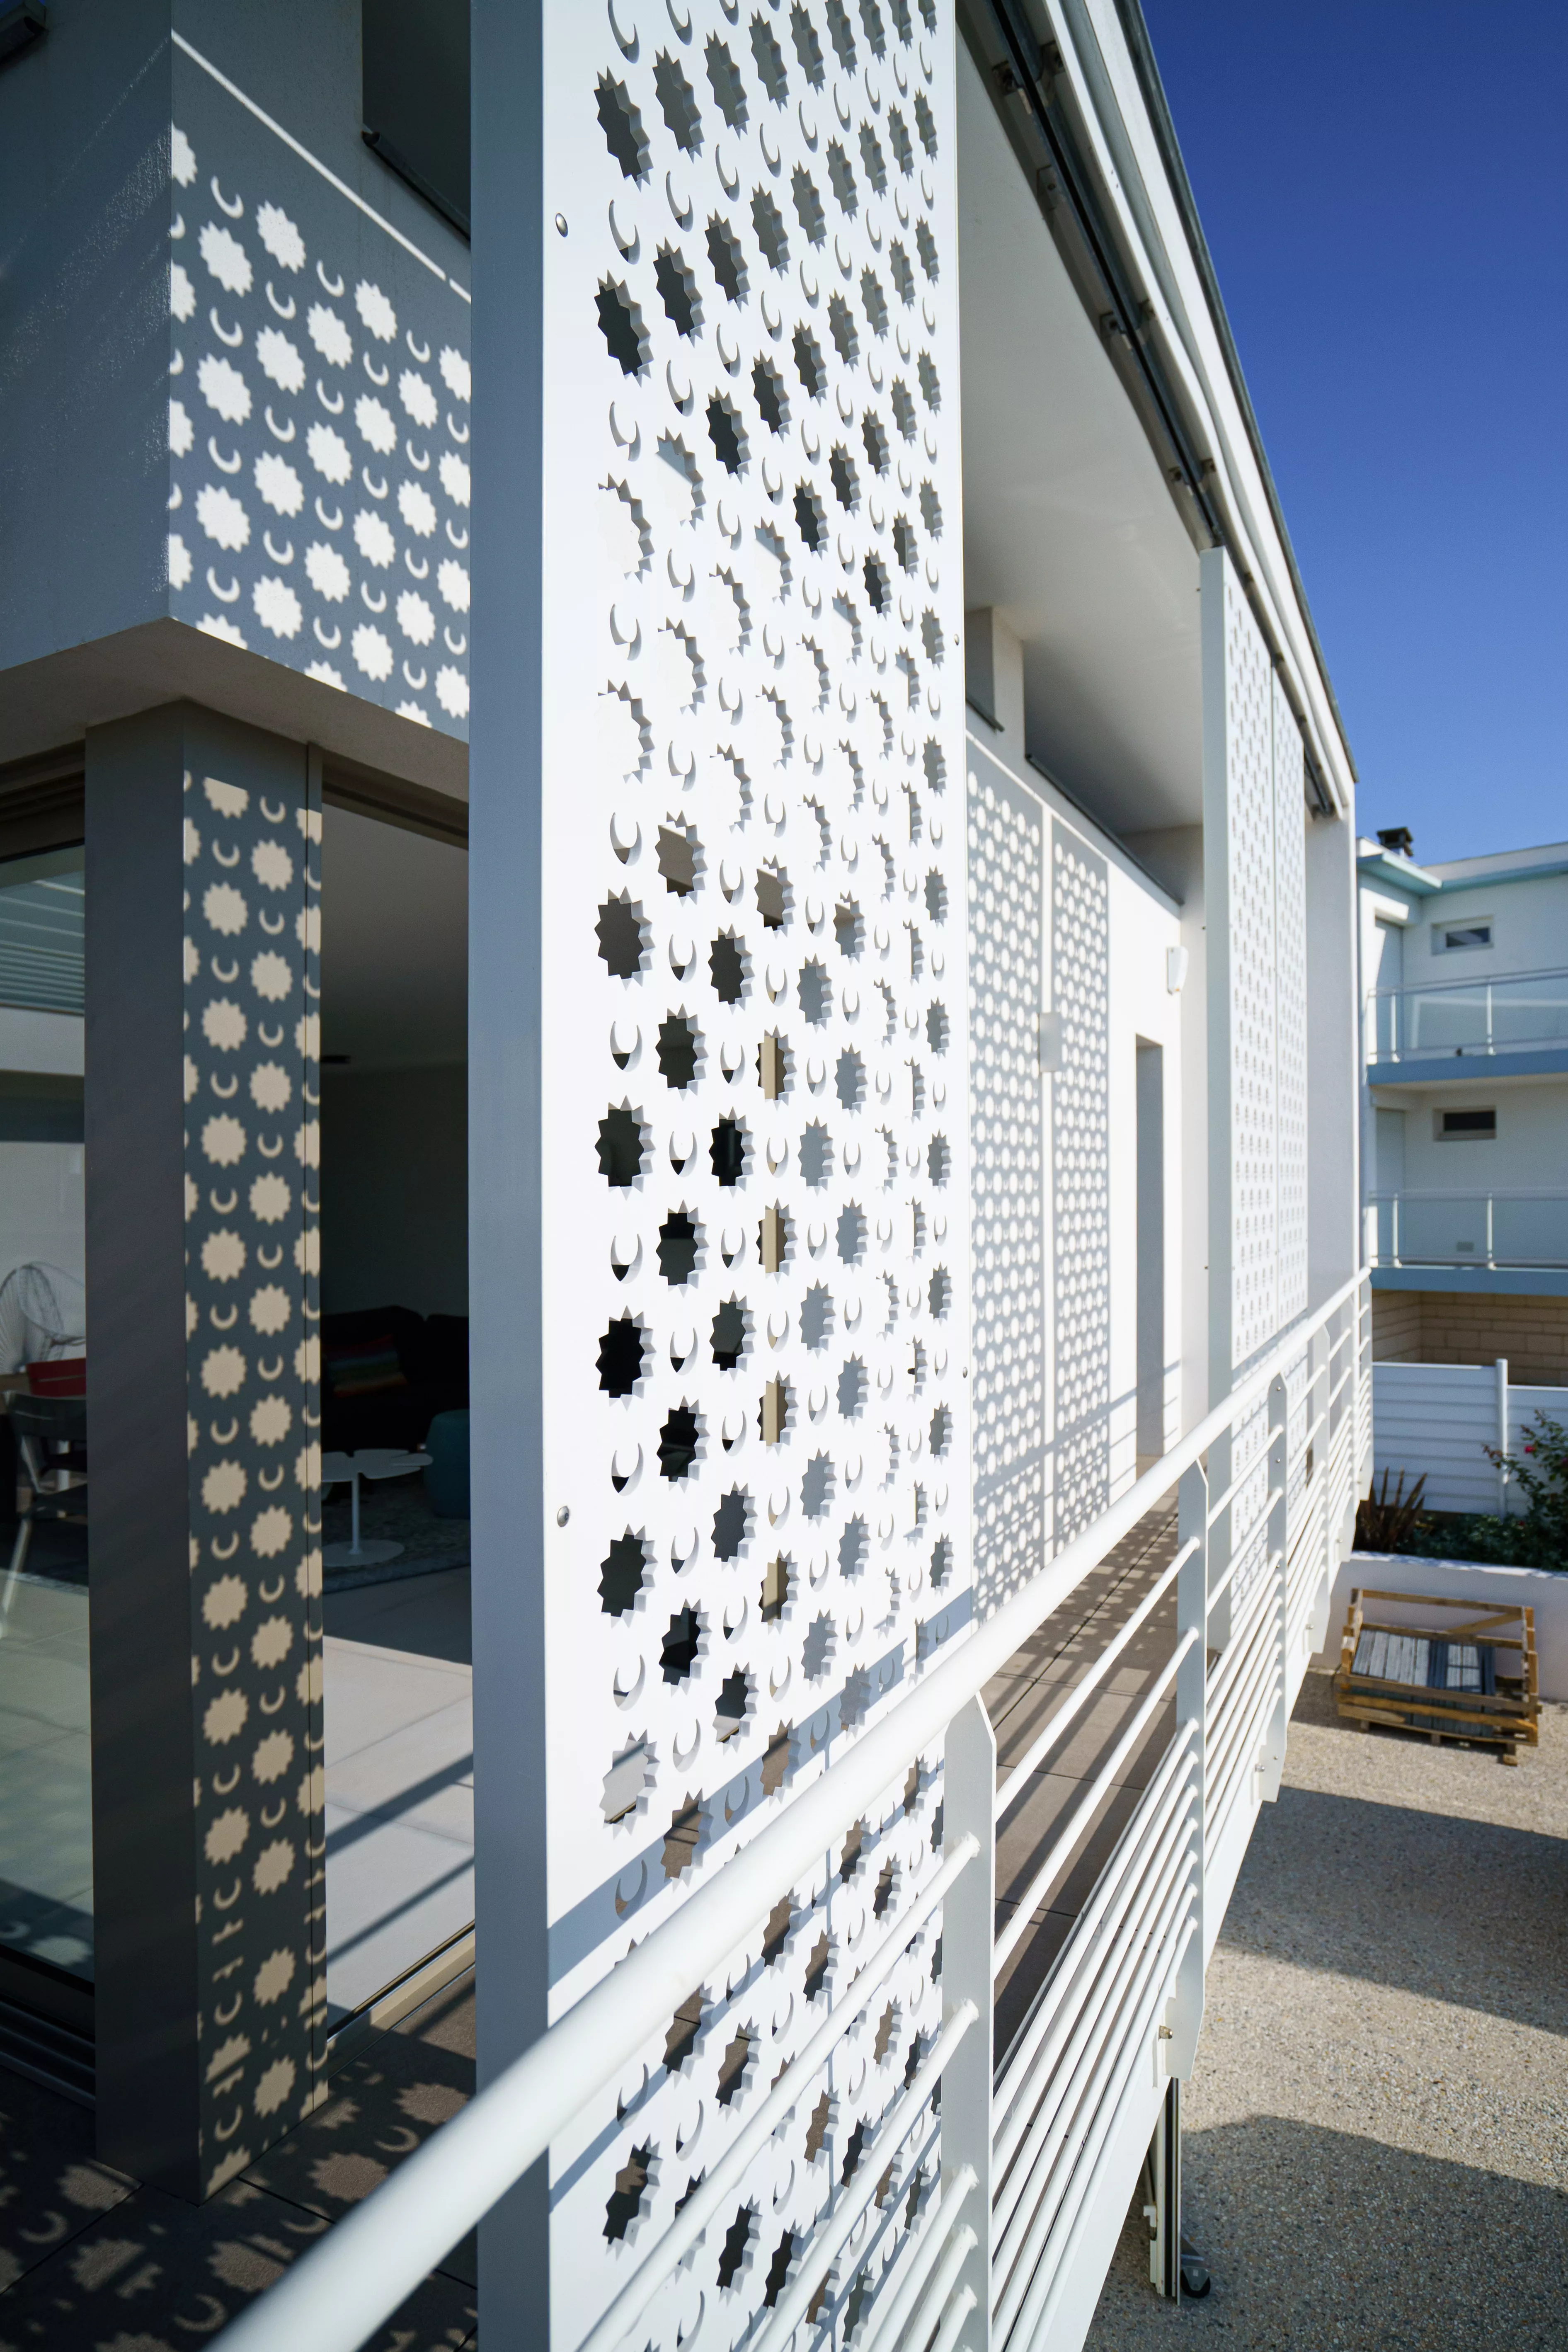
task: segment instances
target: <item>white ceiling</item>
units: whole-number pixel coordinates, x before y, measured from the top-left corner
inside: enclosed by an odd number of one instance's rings
[[[1119,834],[1201,821],[1201,697],[1197,557],[1145,436],[1064,268],[973,60],[961,42],[958,103],[965,606],[996,606],[1024,644],[1027,749]]]
[[[401,828],[329,806],[323,816],[321,971],[323,1053],[348,1055],[353,1070],[419,1066],[467,1058],[467,851]]]

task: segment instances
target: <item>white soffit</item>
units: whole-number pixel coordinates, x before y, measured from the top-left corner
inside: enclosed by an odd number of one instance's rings
[[[1118,833],[1201,822],[1201,701],[1198,559],[1142,430],[1066,271],[971,56],[960,43],[958,85],[965,604],[998,607],[1024,644],[1028,750]]]

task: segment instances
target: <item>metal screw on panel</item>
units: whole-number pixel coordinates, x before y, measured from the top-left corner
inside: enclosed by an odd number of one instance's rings
[[[563,1505],[558,1507],[556,1515],[556,1522],[559,1527],[564,1527],[569,1523],[570,1512],[569,1507]]]
[[[563,237],[568,234],[568,224],[564,215],[558,212],[554,217],[554,224],[558,232]]]

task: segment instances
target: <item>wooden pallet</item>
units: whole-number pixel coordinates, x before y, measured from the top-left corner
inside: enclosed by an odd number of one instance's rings
[[[1435,1745],[1446,1740],[1495,1746],[1503,1763],[1516,1764],[1519,1745],[1536,1746],[1539,1739],[1539,1699],[1533,1607],[1522,1604],[1487,1604],[1466,1599],[1355,1588],[1352,1591],[1335,1684],[1340,1715],[1369,1731],[1374,1724],[1425,1734]],[[1367,1613],[1366,1603],[1394,1602],[1426,1611],[1464,1612],[1463,1621],[1396,1625]],[[1466,1656],[1450,1665],[1455,1686],[1433,1686],[1418,1677],[1429,1670],[1431,1644],[1464,1649]],[[1514,1671],[1502,1672],[1499,1653],[1510,1659]],[[1369,1652],[1382,1671],[1369,1671]],[[1489,1653],[1491,1672],[1488,1674],[1482,1653]]]

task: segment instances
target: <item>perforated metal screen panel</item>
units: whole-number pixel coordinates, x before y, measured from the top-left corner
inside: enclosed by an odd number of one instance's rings
[[[1305,824],[1304,761],[1301,737],[1242,588],[1227,562],[1223,570],[1225,798],[1227,928],[1222,951],[1228,982],[1230,1087],[1231,1279],[1230,1360],[1237,1368],[1253,1359],[1308,1303],[1307,1204]]]
[[[1046,1440],[1047,1280],[1052,1259],[1046,1217],[1047,1145],[1040,1044],[1044,1001],[1049,823],[1039,798],[992,761],[977,761],[968,777],[973,1319],[973,1412],[977,1603],[985,1614],[1039,1570],[1049,1545],[1052,1469]]]
[[[952,26],[905,5],[679,11],[624,1],[548,12],[546,44],[545,1045],[547,1789],[552,2001],[562,2007],[705,1877],[968,1621],[966,1000]],[[580,2332],[812,2029],[847,1945],[896,1908],[933,1864],[935,1759],[742,1947],[554,2158],[553,2324]],[[795,2237],[837,2193],[941,2010],[929,1932],[836,2060],[823,2102],[797,2112],[650,2315],[649,2340],[733,2342],[788,2275]],[[830,2301],[863,2303],[931,2171],[918,2132],[836,2276]]]

